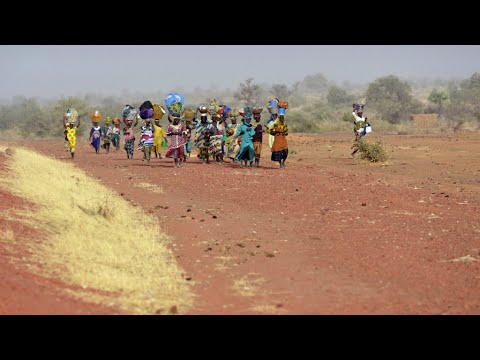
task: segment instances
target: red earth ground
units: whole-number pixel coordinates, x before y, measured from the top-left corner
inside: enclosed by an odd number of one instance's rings
[[[172,238],[171,247],[188,281],[192,282],[196,300],[190,314],[480,314],[480,163],[477,158],[480,148],[477,133],[407,135],[369,134],[366,138],[370,143],[381,139],[389,159],[383,163],[372,163],[350,157],[351,135],[343,132],[316,135],[293,134],[289,136],[290,152],[286,169],[278,169],[278,164],[270,161],[270,151],[265,141],[260,168],[240,168],[229,163],[205,165],[193,156],[183,168],[174,168],[172,159],[153,159],[149,165],[141,160],[142,154],[135,149],[134,160],[128,160],[124,151],[96,154],[84,138],[80,140],[74,163],[134,204],[157,216],[164,231]],[[30,274],[20,255],[12,264],[12,252],[0,242],[0,276],[5,280],[0,287],[0,313],[120,314],[119,310],[81,302],[59,295],[64,284]],[[72,162],[63,146],[63,139],[16,143],[10,146],[26,146],[66,162]],[[1,191],[0,212],[27,205],[20,199]],[[37,237],[36,231],[10,221],[9,226],[24,239]],[[160,195],[136,186],[141,183],[155,184],[164,190]],[[2,226],[10,220],[0,219]]]

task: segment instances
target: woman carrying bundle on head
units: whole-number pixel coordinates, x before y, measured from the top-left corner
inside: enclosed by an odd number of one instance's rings
[[[140,116],[144,121],[144,125],[141,126],[141,138],[140,143],[143,153],[144,153],[143,160],[144,161],[150,162],[151,151],[154,144],[154,126],[152,122],[152,119],[154,115],[154,111],[153,108],[145,107],[141,108],[140,112]]]
[[[105,123],[101,130],[103,143],[102,147],[109,153],[110,145],[112,141],[113,135],[113,128],[110,122],[111,122],[110,116],[105,118]]]
[[[352,147],[353,151],[351,154],[352,158],[355,158],[356,154],[359,150],[360,141],[362,137],[366,135],[367,129],[371,125],[367,121],[367,117],[364,117],[363,114],[364,107],[366,102],[364,98],[358,102],[353,104],[353,110],[352,114],[354,118],[354,130],[355,138]]]
[[[211,129],[209,153],[212,154],[214,159],[216,163],[223,162],[222,144],[223,140],[223,127],[219,122],[222,121],[221,116],[217,114],[213,114],[211,117],[212,121],[210,125]]]
[[[80,125],[80,119],[75,109],[68,108],[66,113],[64,117],[64,132],[65,136],[66,144],[68,144],[68,151],[70,152],[72,160],[74,158],[76,147],[76,136],[77,130]]]
[[[186,131],[184,148],[184,162],[190,157],[192,146],[192,132],[194,128],[193,122],[195,117],[195,111],[189,108],[187,108],[184,112],[183,116],[185,120],[185,127]]]
[[[195,133],[194,144],[199,150],[197,157],[202,160],[205,160],[208,165],[210,163],[209,159],[212,154],[210,152],[210,138],[214,133],[213,129],[212,124],[207,121],[208,116],[207,113],[208,109],[205,105],[198,106],[197,112],[200,112],[200,120],[197,124]]]
[[[253,143],[253,138],[255,131],[251,123],[251,119],[252,115],[250,107],[244,108],[243,124],[240,125],[236,132],[235,137],[237,138],[241,137],[241,142],[239,151],[235,158],[235,161],[240,162],[240,166],[245,167],[247,166],[247,162],[249,162],[249,166],[252,167],[255,153]],[[244,166],[242,163],[243,160]]]
[[[174,167],[181,167],[185,156],[184,149],[185,140],[187,135],[186,127],[181,123],[179,117],[174,117],[172,124],[169,125],[167,129],[166,135],[170,137],[169,145],[169,149],[165,156],[168,158],[174,158]]]
[[[115,151],[118,151],[120,147],[120,136],[122,132],[121,122],[119,118],[117,117],[112,120],[112,144],[115,148]]]
[[[236,108],[232,108],[232,109],[228,114],[229,119],[230,119],[229,123],[226,127],[226,133],[227,137],[225,141],[226,153],[229,159],[234,160],[240,148],[240,143],[236,140],[238,140],[235,136],[237,130],[240,125],[237,121],[237,119],[240,115],[238,110]],[[241,143],[241,138],[240,141]]]
[[[123,132],[125,143],[124,148],[127,154],[127,159],[133,159],[134,149],[134,143],[135,139],[134,128],[138,123],[137,112],[131,105],[126,105],[122,113],[123,119],[125,126]]]
[[[161,126],[160,121],[163,117],[166,111],[163,105],[153,104],[154,112],[154,139],[153,150],[156,158],[162,159],[161,152],[162,147],[165,147],[167,142],[166,137],[165,129]]]
[[[286,168],[285,162],[288,156],[288,144],[286,138],[288,135],[288,127],[285,121],[285,112],[288,106],[288,102],[284,101],[279,103],[278,114],[278,119],[275,121],[270,129],[266,128],[269,134],[274,136],[274,141],[271,149],[272,151],[271,160],[274,161],[279,162],[279,168]]]
[[[270,113],[270,117],[265,126],[266,128],[271,130],[275,121],[277,120],[278,116],[278,104],[280,100],[278,98],[270,97],[268,102],[267,109]],[[269,145],[270,149],[272,148],[274,140],[274,136],[270,134],[269,133],[268,139],[269,137]]]
[[[255,133],[253,137],[253,141],[255,156],[255,161],[254,166],[258,168],[261,155],[262,146],[263,138],[263,134],[265,131],[261,123],[261,113],[264,109],[260,107],[255,107],[252,109],[254,122],[252,124],[253,130],[254,128]]]
[[[99,154],[100,149],[100,145],[102,134],[99,124],[102,118],[101,112],[97,110],[93,112],[90,115],[92,122],[92,127],[90,131],[89,138],[90,143],[92,147],[94,147],[96,153]]]

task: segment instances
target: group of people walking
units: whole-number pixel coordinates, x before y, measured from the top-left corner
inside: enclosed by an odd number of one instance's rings
[[[101,126],[102,114],[97,110],[90,114],[92,125],[89,134],[89,140],[96,153],[100,153],[101,146],[109,153],[111,145],[117,152],[120,148],[120,138],[123,133],[125,151],[128,159],[133,159],[136,138],[135,130],[140,123],[140,135],[137,149],[143,152],[143,160],[149,163],[153,152],[156,158],[162,158],[162,149],[167,147],[165,157],[174,159],[174,166],[179,167],[190,157],[193,147],[197,148],[197,157],[204,162],[224,163],[228,159],[245,167],[258,167],[260,163],[264,133],[268,134],[268,143],[271,150],[271,160],[279,163],[279,168],[286,168],[285,162],[288,156],[288,127],[285,120],[285,111],[288,106],[286,101],[281,102],[275,98],[270,98],[267,106],[270,116],[267,122],[261,123],[262,106],[247,106],[243,108],[231,108],[212,100],[208,106],[202,105],[195,109],[183,109],[183,103],[166,103],[167,107],[146,101],[136,110],[132,105],[126,105],[122,113],[122,119],[106,117]],[[76,143],[76,132],[80,124],[80,118],[75,109],[68,108],[64,117],[65,139],[66,147],[74,158]],[[169,124],[165,132],[159,121],[167,111]]]

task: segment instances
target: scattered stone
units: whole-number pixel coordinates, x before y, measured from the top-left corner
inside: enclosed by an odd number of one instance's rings
[[[274,257],[276,256],[272,253],[265,251],[265,256],[268,257]]]
[[[448,260],[448,262],[467,262],[478,261],[478,260],[470,255],[468,255],[454,259]]]
[[[218,217],[215,215],[213,215],[212,218],[215,219]]]
[[[188,281],[192,280],[192,277],[187,277],[184,279]]]
[[[192,211],[189,207],[187,210],[187,212],[191,212]]]
[[[178,310],[176,305],[172,306],[169,310],[169,314],[178,314]]]
[[[363,203],[360,205],[365,206],[368,204],[362,202]]]
[[[162,313],[162,312],[166,311],[162,308],[158,309],[155,311],[156,316],[157,315],[163,314]]]
[[[13,156],[15,154],[15,150],[11,148],[7,148],[6,150],[5,148],[5,154],[8,156]]]

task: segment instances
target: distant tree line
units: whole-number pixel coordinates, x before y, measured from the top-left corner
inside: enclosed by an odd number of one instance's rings
[[[287,116],[292,131],[307,132],[319,132],[319,124],[329,124],[351,122],[351,104],[361,97],[366,97],[368,114],[391,124],[397,124],[407,121],[412,113],[434,112],[457,128],[466,121],[473,121],[480,124],[480,73],[474,73],[470,78],[462,80],[438,81],[428,83],[424,80],[419,82],[403,81],[393,74],[373,80],[367,87],[339,86],[319,73],[307,76],[302,80],[290,85],[279,83],[269,85],[256,83],[254,78],[249,78],[239,84],[236,89],[219,91],[196,88],[191,93],[184,93],[186,106],[194,108],[203,103],[207,103],[214,98],[231,107],[240,107],[248,105],[266,106],[268,97],[273,96],[290,101]],[[24,137],[57,137],[63,134],[62,117],[68,107],[75,107],[85,123],[79,130],[80,135],[88,131],[90,124],[89,113],[98,109],[104,116],[121,117],[121,111],[126,104],[137,105],[147,99],[157,102],[163,101],[161,92],[156,94],[137,94],[129,99],[125,94],[119,97],[88,94],[84,96],[63,97],[57,100],[41,101],[32,97],[16,96],[7,104],[0,105],[0,132],[15,128]],[[413,96],[413,87],[417,90],[425,86],[429,95],[422,98]],[[270,115],[264,110],[264,118]]]

